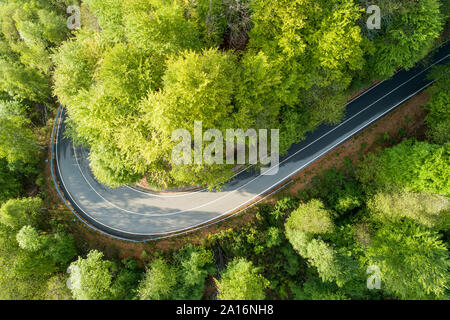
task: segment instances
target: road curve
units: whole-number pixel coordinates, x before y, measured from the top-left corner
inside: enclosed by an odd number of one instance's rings
[[[202,190],[189,192],[169,193],[147,193],[126,186],[114,189],[104,186],[95,179],[89,167],[88,150],[75,146],[70,139],[64,137],[65,123],[64,109],[60,107],[55,124],[52,141],[52,155],[51,168],[53,180],[60,195],[71,210],[85,223],[96,230],[121,239],[136,241],[144,241],[163,238],[195,230],[220,221],[259,201],[295,174],[355,134],[431,84],[426,77],[432,66],[449,62],[450,44],[446,44],[438,50],[426,65],[419,65],[408,71],[401,70],[390,79],[380,83],[347,104],[344,121],[335,126],[323,125],[308,135],[305,140],[292,146],[287,156],[280,159],[280,167],[278,173],[272,176],[263,176],[256,172],[240,172],[219,192],[209,192]]]

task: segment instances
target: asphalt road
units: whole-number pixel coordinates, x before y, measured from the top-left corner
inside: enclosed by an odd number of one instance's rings
[[[97,230],[119,238],[138,241],[160,238],[194,230],[226,218],[253,204],[290,177],[310,164],[355,134],[431,84],[425,77],[433,65],[449,62],[450,44],[445,44],[424,66],[424,62],[408,72],[403,70],[397,73],[390,79],[379,84],[347,104],[345,120],[338,125],[333,126],[323,125],[308,135],[305,140],[292,146],[288,155],[280,159],[280,167],[278,173],[272,176],[263,176],[256,172],[241,172],[219,192],[209,192],[202,190],[190,192],[170,193],[149,193],[137,190],[127,186],[114,189],[109,188],[97,182],[89,168],[88,151],[73,145],[72,141],[64,136],[65,125],[64,121],[65,115],[62,107],[58,116],[53,147],[54,157],[52,170],[58,190],[74,213],[86,223]]]

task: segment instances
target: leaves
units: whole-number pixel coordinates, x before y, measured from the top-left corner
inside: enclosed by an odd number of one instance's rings
[[[218,291],[218,300],[261,300],[265,299],[264,289],[268,287],[269,283],[266,279],[259,274],[257,269],[251,262],[247,261],[243,258],[239,258],[232,261],[227,265],[227,269],[221,274],[220,280],[215,279]]]

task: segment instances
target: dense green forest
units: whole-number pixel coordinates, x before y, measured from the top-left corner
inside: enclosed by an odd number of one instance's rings
[[[365,2],[336,0],[312,1],[274,1],[198,0],[194,1],[150,0],[82,0],[81,28],[57,48],[52,56],[53,68],[53,93],[68,110],[71,136],[79,143],[90,148],[91,169],[98,180],[112,187],[137,182],[145,176],[151,186],[207,185],[211,187],[224,182],[233,174],[233,166],[213,164],[175,165],[170,158],[176,142],[170,139],[175,129],[184,128],[193,133],[194,120],[203,122],[204,130],[215,128],[223,131],[228,128],[280,129],[280,148],[281,154],[321,123],[338,123],[342,117],[348,91],[358,85],[391,76],[398,67],[410,68],[430,50],[443,28],[444,16],[439,12],[440,1],[379,1],[384,14],[383,29],[375,32],[366,29]]]
[[[66,7],[75,3],[67,0],[0,0],[0,299],[323,299],[450,299],[450,201],[450,93],[449,64],[434,69],[430,75],[437,81],[428,90],[426,140],[407,139],[391,147],[368,154],[357,164],[316,174],[313,184],[294,197],[282,199],[275,205],[259,205],[255,220],[240,228],[221,231],[202,240],[202,245],[187,245],[180,249],[151,253],[144,268],[136,259],[108,260],[100,250],[86,251],[77,246],[69,227],[45,207],[44,175],[48,128],[59,102],[67,107],[70,137],[90,149],[91,170],[100,181],[110,186],[134,183],[145,177],[150,184],[159,187],[203,184],[211,187],[225,182],[233,173],[232,165],[173,165],[170,158],[172,130],[182,127],[193,131],[193,120],[202,120],[204,128],[279,128],[282,153],[321,123],[338,123],[342,117],[348,95],[374,82],[392,76],[398,68],[411,68],[437,45],[448,18],[448,2],[435,0],[365,0],[86,0],[75,2],[81,9],[81,29],[68,30]],[[383,12],[381,30],[367,30],[365,9],[370,4],[379,5]],[[367,269],[376,265],[381,271],[381,290],[369,290],[366,285]],[[209,287],[218,289],[213,295],[207,294]]]

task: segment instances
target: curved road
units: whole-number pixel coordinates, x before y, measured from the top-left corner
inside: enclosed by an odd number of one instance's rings
[[[63,135],[65,128],[64,111],[61,107],[55,124],[52,151],[52,172],[58,191],[72,211],[87,224],[97,230],[118,238],[137,241],[161,238],[194,230],[222,220],[259,201],[296,173],[399,105],[432,83],[426,76],[433,65],[449,62],[450,43],[438,50],[426,65],[420,65],[408,71],[403,70],[397,73],[389,80],[382,82],[348,103],[344,121],[334,126],[322,125],[312,133],[308,134],[305,140],[292,146],[288,155],[280,159],[280,167],[278,173],[272,176],[263,176],[256,172],[240,172],[219,192],[207,192],[202,190],[189,192],[169,193],[150,193],[137,190],[127,186],[114,189],[109,188],[97,182],[89,168],[88,151],[73,145],[72,141]]]

